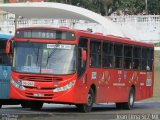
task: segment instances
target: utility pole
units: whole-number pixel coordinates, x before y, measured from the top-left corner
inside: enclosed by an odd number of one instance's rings
[[[17,19],[18,17],[19,16],[15,15],[15,21],[14,19],[15,28],[15,32],[17,28],[17,21],[18,23]]]
[[[148,13],[148,0],[145,0],[145,11],[147,15]]]

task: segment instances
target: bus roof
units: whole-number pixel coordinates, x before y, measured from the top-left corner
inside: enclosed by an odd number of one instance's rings
[[[12,35],[6,34],[4,34],[0,33],[0,38],[4,38],[8,39],[12,37]]]
[[[70,29],[66,27],[53,28],[55,27],[26,27],[24,28],[19,28],[16,30],[22,30],[27,29],[25,30],[30,29],[51,29],[56,30],[54,29],[59,30],[60,30],[72,32],[76,34],[77,35],[90,38],[98,39],[102,39],[108,41],[117,42],[121,43],[130,44],[149,47],[154,47],[154,44],[150,43],[147,43],[134,40],[129,38],[116,36],[112,35],[104,35],[101,33],[93,33],[86,30],[87,31],[83,30]]]
[[[86,31],[80,30],[76,30],[79,35],[82,36],[92,38],[99,39],[103,39],[105,42],[105,40],[108,41],[120,43],[128,44],[140,46],[153,47],[154,47],[154,44],[152,43],[141,42],[137,40],[128,38],[126,37],[121,37],[113,35],[104,35],[100,33],[93,33]]]

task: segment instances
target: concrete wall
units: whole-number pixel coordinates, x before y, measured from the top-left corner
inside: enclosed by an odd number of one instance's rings
[[[127,35],[130,36],[136,40],[140,41],[156,43],[156,42],[160,42],[160,15],[150,15],[146,16],[113,16],[109,18],[121,26],[125,34],[129,34]],[[89,28],[93,30],[93,32],[99,32],[103,33],[103,26],[102,26],[98,24],[88,22],[77,20],[65,20],[61,19],[57,20],[53,19],[40,19],[42,20],[36,19],[26,19],[22,18],[24,19],[19,19],[17,22],[17,27],[21,27],[38,26],[45,26],[54,27],[65,26],[70,28],[86,30]],[[14,34],[15,29],[14,22],[14,15],[10,14],[3,14],[5,15],[0,15],[0,32],[5,33]]]

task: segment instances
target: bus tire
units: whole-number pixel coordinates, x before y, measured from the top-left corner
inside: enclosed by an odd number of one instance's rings
[[[27,108],[27,105],[25,103],[21,103],[22,108]]]
[[[39,101],[30,101],[30,105],[29,105],[32,111],[33,110],[41,110],[42,106],[43,106],[43,102]]]
[[[29,102],[22,102],[21,104],[22,108],[30,108]]]
[[[92,88],[91,88],[88,93],[87,102],[87,104],[78,104],[76,105],[79,110],[79,111],[84,112],[86,113],[91,111],[93,106],[93,104],[95,101],[95,95]]]
[[[2,104],[0,104],[0,108],[2,108]]]
[[[135,100],[135,91],[133,87],[131,87],[128,98],[128,102],[125,102],[124,105],[124,109],[128,109],[129,110],[133,108]]]

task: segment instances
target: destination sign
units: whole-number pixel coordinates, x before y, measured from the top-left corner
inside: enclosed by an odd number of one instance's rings
[[[44,39],[59,40],[75,40],[75,34],[71,32],[66,31],[54,30],[44,30],[40,29],[42,30],[34,29],[30,29],[32,30],[20,30],[16,31],[16,37],[19,38],[29,38],[40,39]]]

